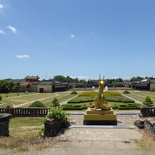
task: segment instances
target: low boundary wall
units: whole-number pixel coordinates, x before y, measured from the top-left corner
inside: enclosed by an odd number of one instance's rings
[[[12,114],[12,117],[45,117],[47,114],[49,110],[49,108],[0,108],[0,113],[7,113]]]

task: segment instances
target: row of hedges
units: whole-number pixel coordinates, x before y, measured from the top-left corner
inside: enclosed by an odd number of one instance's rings
[[[141,105],[139,104],[126,104],[124,105],[118,105],[118,109],[121,110],[129,110],[136,109],[140,109]]]
[[[79,94],[79,96],[67,102],[70,104],[77,103],[78,104],[88,102],[93,102],[96,97],[97,96],[80,96]],[[111,102],[115,102],[130,103],[135,103],[135,101],[127,98],[123,96],[119,95],[121,96],[114,96],[108,95],[110,96],[105,96],[107,101]]]
[[[80,110],[87,109],[89,107],[87,105],[79,104],[66,104],[62,106],[62,109],[65,110]]]
[[[80,110],[87,109],[88,108],[90,104],[66,104],[62,106],[62,109],[65,110]],[[135,104],[137,103],[133,104],[123,104],[119,105],[121,104],[116,104],[112,105],[112,108],[115,109],[123,110],[136,109],[140,109],[141,105],[139,104]]]

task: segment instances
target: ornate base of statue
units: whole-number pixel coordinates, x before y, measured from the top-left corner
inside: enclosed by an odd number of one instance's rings
[[[88,108],[85,113],[84,116],[84,120],[83,124],[86,125],[117,125],[117,120],[116,115],[113,109],[112,109],[105,111],[101,109]]]
[[[83,124],[86,125],[117,125],[117,120],[116,115],[113,109],[112,109],[110,104],[108,103],[107,102],[104,96],[103,91],[104,86],[104,82],[100,80],[99,83],[99,89],[98,96],[94,101],[91,107],[87,109],[84,115],[84,119]]]

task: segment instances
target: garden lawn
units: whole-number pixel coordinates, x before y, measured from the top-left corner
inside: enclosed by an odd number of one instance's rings
[[[0,149],[15,149],[15,148],[20,151],[27,151],[34,148],[41,148],[43,144],[40,142],[39,133],[41,130],[43,124],[45,120],[45,118],[29,118],[25,117],[27,118],[11,118],[10,121],[9,125],[10,137],[0,137]]]
[[[2,97],[2,101],[0,101],[0,107],[12,106],[14,107],[19,105],[21,107],[29,107],[29,105],[35,101],[39,101],[43,103],[46,106],[50,107],[52,102],[53,98],[58,98],[59,102],[65,101],[66,100],[74,96],[73,94],[70,94],[70,92],[60,92],[56,93],[31,93],[25,94],[27,93],[22,93],[18,95],[14,93],[9,93],[7,98],[5,95],[6,94],[0,94]]]
[[[155,107],[155,92],[143,91],[130,91],[130,94],[125,94],[125,95],[133,98],[142,102],[144,101],[147,96],[149,96],[153,102]]]

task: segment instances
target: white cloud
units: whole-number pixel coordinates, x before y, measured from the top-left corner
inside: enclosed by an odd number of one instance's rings
[[[76,35],[72,34],[70,35],[70,39],[74,39],[77,38]]]
[[[16,57],[21,59],[25,58],[29,58],[29,55],[16,55]]]
[[[4,7],[1,3],[0,5],[0,9],[1,11]]]
[[[7,28],[13,33],[15,34],[17,32],[16,28],[13,28],[15,27],[8,25],[10,26],[5,27]]]
[[[0,30],[0,34],[4,34],[6,33],[2,30]]]

